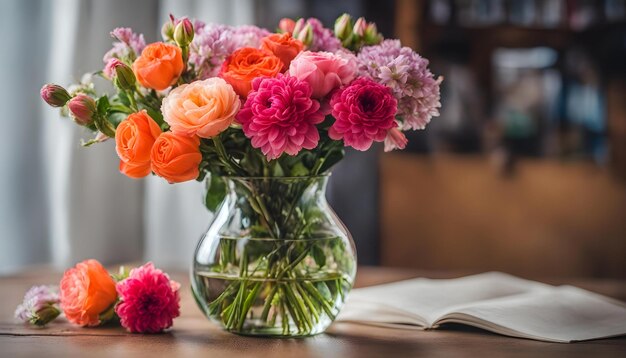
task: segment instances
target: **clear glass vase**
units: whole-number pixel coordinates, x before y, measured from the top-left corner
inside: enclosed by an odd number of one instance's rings
[[[212,223],[201,239],[196,249],[192,271],[192,289],[198,305],[208,318],[231,332],[239,334],[289,337],[314,335],[323,332],[334,320],[353,284],[356,271],[356,251],[350,234],[326,201],[325,194],[328,176],[255,178],[233,177],[225,178],[227,194]]]

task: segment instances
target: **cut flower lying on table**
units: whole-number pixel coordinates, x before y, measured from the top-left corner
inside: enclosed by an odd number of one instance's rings
[[[131,333],[157,333],[173,326],[173,319],[179,316],[179,292],[180,284],[169,279],[168,275],[157,269],[150,262],[126,272],[122,267],[119,274],[113,276],[96,260],[90,259],[79,263],[65,272],[58,287],[52,286],[34,286],[26,293],[23,303],[18,306],[14,316],[19,320],[39,326],[44,326],[58,317],[62,311],[68,321],[74,324],[86,327],[95,327],[111,322],[118,322]]]

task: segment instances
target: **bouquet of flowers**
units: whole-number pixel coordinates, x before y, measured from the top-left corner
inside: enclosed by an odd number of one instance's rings
[[[216,259],[196,259],[195,264],[207,272],[236,276],[236,282],[214,284],[228,287],[215,296],[202,279],[194,287],[196,297],[206,313],[230,330],[241,331],[259,303],[261,321],[274,326],[277,316],[285,335],[293,328],[301,334],[312,334],[324,313],[332,320],[354,277],[354,257],[350,267],[334,276],[351,244],[344,241],[317,243],[300,241],[328,234],[328,225],[338,225],[332,215],[321,214],[321,199],[309,200],[312,188],[321,188],[326,184],[319,181],[343,157],[346,146],[362,151],[369,150],[374,142],[384,142],[385,151],[405,148],[407,141],[404,131],[423,129],[433,116],[438,116],[441,78],[435,78],[428,68],[428,61],[396,40],[383,38],[373,23],[344,14],[337,19],[333,30],[325,28],[318,19],[281,20],[275,33],[253,26],[226,26],[172,17],[162,28],[163,41],[146,45],[143,37],[126,28],[117,28],[110,33],[116,41],[104,57],[104,69],[94,74],[112,82],[115,92],[98,96],[89,78],[67,90],[58,85],[45,85],[41,91],[42,99],[72,117],[77,124],[93,130],[94,138],[84,142],[85,147],[114,138],[122,173],[132,178],[142,178],[152,173],[172,183],[207,179],[206,206],[214,212],[224,201],[237,224],[216,220],[222,227],[206,233],[219,232],[218,244],[196,254],[220,248]],[[242,252],[236,241],[224,240],[229,234],[231,238],[265,238],[279,241],[264,251],[255,243]],[[334,277],[327,286],[300,284],[300,275],[311,274],[311,264],[324,277]],[[275,282],[261,287],[252,282],[259,277],[270,278]],[[281,285],[291,274],[296,284]],[[240,214],[232,214],[235,206]]]

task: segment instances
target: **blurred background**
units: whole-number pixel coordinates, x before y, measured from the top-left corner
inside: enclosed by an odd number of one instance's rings
[[[164,268],[188,268],[196,242],[212,218],[202,205],[202,184],[194,182],[171,186],[154,177],[136,182],[119,174],[113,142],[83,150],[79,140],[89,136],[42,102],[37,91],[46,82],[66,85],[80,80],[83,73],[102,69],[102,55],[111,47],[110,29],[124,25],[144,34],[148,43],[157,40],[168,14],[235,25],[253,23],[273,30],[281,17],[318,17],[331,29],[335,18],[344,12],[375,22],[386,37],[396,37],[430,60],[433,73],[444,76],[441,114],[423,131],[411,133],[408,149],[400,153],[382,153],[382,147],[365,153],[350,151],[334,172],[327,196],[354,236],[361,264],[470,272],[498,270],[528,277],[601,277],[626,278],[626,0],[404,0],[388,1],[366,0],[177,0],[7,0],[0,2],[0,26],[5,48],[0,60],[0,122],[0,274],[4,274],[41,264],[64,268],[91,256],[107,264],[151,259]]]

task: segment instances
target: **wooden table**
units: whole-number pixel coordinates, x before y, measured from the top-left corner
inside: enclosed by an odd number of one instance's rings
[[[626,356],[626,337],[570,344],[548,343],[500,336],[476,329],[461,327],[452,327],[445,330],[425,331],[402,330],[363,326],[346,323],[335,323],[327,333],[304,339],[271,339],[238,336],[222,331],[204,318],[192,299],[186,274],[172,275],[184,285],[182,289],[181,316],[175,320],[174,329],[167,333],[155,335],[128,334],[123,329],[114,327],[82,328],[71,325],[64,320],[57,320],[45,328],[32,328],[14,321],[12,312],[30,285],[58,282],[61,273],[37,269],[0,279],[0,357],[36,356],[41,357],[71,357],[75,356],[104,357],[148,356],[183,357],[193,356],[212,357],[335,357],[419,357],[492,356],[503,357],[536,356],[575,357]],[[454,274],[363,267],[358,270],[357,286],[365,286],[419,276],[434,277],[454,277]],[[572,284],[626,301],[626,282],[606,280],[566,280]],[[566,283],[550,280],[545,280],[549,283]]]

